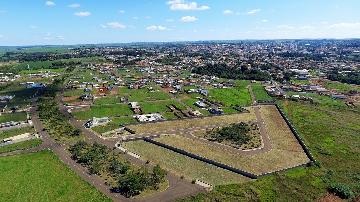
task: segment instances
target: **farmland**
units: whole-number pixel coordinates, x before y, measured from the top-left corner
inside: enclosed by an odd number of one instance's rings
[[[83,181],[73,172],[67,167],[52,153],[48,151],[43,151],[37,153],[21,155],[9,157],[4,157],[0,158],[0,185],[2,188],[0,191],[0,200],[4,201],[67,201],[111,201],[93,187]]]

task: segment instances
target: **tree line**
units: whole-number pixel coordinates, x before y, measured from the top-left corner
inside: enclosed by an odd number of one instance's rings
[[[270,80],[271,77],[269,73],[262,71],[259,69],[249,69],[245,67],[231,67],[225,64],[208,64],[204,66],[195,67],[192,71],[194,73],[204,75],[215,76],[223,78],[231,79],[248,80],[257,80],[261,81]]]

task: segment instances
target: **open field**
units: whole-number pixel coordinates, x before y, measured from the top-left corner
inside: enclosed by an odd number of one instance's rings
[[[255,83],[257,84],[252,84],[252,89],[255,96],[255,99],[258,101],[273,101],[273,98],[270,96],[268,94],[265,90],[263,86],[259,83]]]
[[[86,202],[91,201],[111,201],[91,186],[82,180],[59,160],[54,154],[49,151],[44,151],[37,153],[0,158],[0,188],[0,201],[82,201]]]
[[[342,93],[347,93],[352,90],[360,91],[360,86],[356,85],[343,83],[335,81],[325,81],[324,84],[327,89],[332,89]]]
[[[25,121],[27,120],[27,116],[26,112],[15,112],[17,113],[1,114],[0,117],[0,123],[2,123],[12,121],[18,122],[21,121]]]
[[[240,87],[231,88],[219,89],[210,89],[210,91],[209,95],[210,95],[209,99],[214,101],[221,102],[225,107],[229,107],[234,105],[245,106],[249,106],[251,103],[251,99],[250,94],[246,86],[242,86]]]
[[[319,167],[301,168],[294,169],[274,175],[268,176],[245,184],[220,186],[210,193],[199,195],[185,199],[184,201],[247,201],[316,201],[326,194],[328,185],[335,182],[347,184],[354,191],[356,196],[360,194],[359,181],[358,177],[360,168],[360,155],[359,138],[360,128],[359,124],[360,120],[359,112],[352,111],[342,108],[332,107],[332,105],[316,105],[298,102],[281,102],[282,107],[287,115],[295,126],[320,165]]]
[[[91,106],[90,110],[84,111],[75,112],[73,113],[76,118],[80,120],[85,120],[90,119],[94,117],[100,118],[104,117],[121,116],[128,115],[132,115],[133,113],[127,104],[115,104],[113,105],[97,105]]]
[[[33,140],[28,140],[26,141],[13,144],[1,147],[0,148],[0,154],[2,153],[6,153],[18,150],[22,150],[31,148],[36,147],[40,145],[41,145],[42,141],[41,139],[31,139]]]
[[[217,116],[206,117],[190,119],[179,120],[160,122],[154,123],[150,123],[138,125],[129,125],[128,127],[140,134],[145,133],[160,133],[163,131],[165,132],[170,130],[177,129],[175,130],[194,128],[192,127],[201,127],[206,126],[210,124],[213,125],[226,124],[235,123],[243,121],[252,121],[256,119],[253,109],[249,107],[250,113],[233,114],[229,115]]]
[[[182,149],[191,153],[217,161],[233,167],[241,169],[259,175],[265,173],[284,169],[307,163],[309,160],[305,154],[292,133],[274,106],[262,106],[260,110],[264,120],[267,132],[269,136],[272,148],[270,151],[263,153],[264,152],[248,155],[242,155],[232,150],[227,150],[221,147],[214,146],[210,142],[206,143],[196,140],[183,137],[179,135],[173,136],[163,136],[155,139],[156,141]]]
[[[34,128],[30,127],[26,127],[22,128],[14,129],[4,131],[0,131],[0,140],[15,136],[20,135],[26,133],[33,133],[35,132]]]
[[[119,95],[122,96],[128,96],[130,102],[134,101],[135,102],[154,101],[163,100],[167,100],[171,98],[169,94],[162,91],[155,87],[155,92],[151,92],[147,89],[129,89],[124,87],[119,89]]]
[[[152,163],[156,164],[160,164],[163,168],[179,176],[183,176],[189,180],[199,179],[211,184],[216,185],[236,183],[240,183],[248,181],[249,179],[240,175],[227,171],[205,163],[200,161],[198,161],[171,151],[143,141],[138,141],[134,142],[128,142],[124,144],[124,147],[140,155],[144,161],[148,160]]]

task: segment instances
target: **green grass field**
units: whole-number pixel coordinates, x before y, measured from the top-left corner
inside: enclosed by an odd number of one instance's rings
[[[90,110],[82,111],[77,112],[73,113],[76,118],[80,120],[87,120],[92,118],[95,117],[99,118],[106,117],[121,116],[132,115],[133,113],[127,104],[116,104],[114,105],[95,105],[90,108]]]
[[[225,107],[229,107],[235,105],[245,106],[249,106],[251,103],[251,97],[247,87],[248,82],[244,81],[238,81],[237,86],[233,88],[219,89],[210,89],[209,94],[209,99],[214,101],[221,102]]]
[[[0,123],[2,123],[12,121],[18,122],[19,121],[25,121],[27,120],[27,116],[26,112],[18,112],[20,113],[16,113],[2,114],[0,117]]]
[[[270,96],[268,94],[265,90],[263,86],[259,83],[255,83],[257,84],[252,84],[252,89],[254,94],[257,101],[273,101],[273,98]]]
[[[360,148],[358,143],[360,142],[360,119],[359,112],[347,110],[343,108],[337,108],[330,105],[315,105],[298,102],[286,102],[280,104],[301,135],[319,163],[320,167],[299,168],[262,178],[258,180],[244,184],[236,185],[219,186],[213,191],[207,194],[200,194],[195,197],[190,197],[183,201],[316,201],[327,193],[326,189],[330,184],[335,182],[347,184],[357,196],[360,194],[360,180],[359,176],[360,164]]]
[[[86,202],[90,201],[95,202],[112,201],[104,196],[93,187],[85,182],[61,162],[54,154],[49,151],[44,151],[37,153],[0,158],[0,201],[14,202],[19,201],[36,201],[40,202],[51,201],[81,201]]]
[[[333,81],[325,81],[325,86],[326,88],[331,90],[332,89],[337,90],[337,91],[342,93],[346,93],[352,90],[360,91],[360,86],[356,85],[353,85],[339,82]]]
[[[36,147],[40,145],[41,145],[42,141],[41,139],[34,139],[32,140],[28,140],[26,141],[13,144],[1,147],[0,148],[0,154],[2,153],[6,153],[18,150],[22,150],[31,148]]]
[[[30,127],[26,127],[22,128],[14,129],[4,131],[0,131],[0,140],[10,137],[17,136],[15,135],[20,135],[26,133],[31,133],[35,132],[34,128]]]
[[[157,91],[153,92],[151,92],[147,89],[129,89],[124,87],[119,89],[119,95],[122,96],[128,96],[129,100],[130,101],[139,102],[150,101],[167,100],[171,98],[169,94],[162,91],[155,87],[153,88]]]

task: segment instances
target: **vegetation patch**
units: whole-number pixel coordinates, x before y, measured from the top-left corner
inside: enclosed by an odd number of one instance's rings
[[[3,123],[12,121],[16,122],[25,121],[27,120],[27,113],[25,112],[14,112],[16,113],[2,114],[0,116],[0,123]]]
[[[261,140],[259,140],[260,133],[258,127],[255,123],[249,124],[242,122],[240,123],[235,123],[225,127],[219,128],[215,128],[210,131],[209,130],[205,136],[206,139],[210,140],[208,141],[213,141],[226,144],[238,149],[251,149],[259,147],[261,144]],[[247,146],[255,138],[259,139],[258,140],[255,145],[250,146],[250,148]]]
[[[23,150],[33,148],[38,146],[41,145],[42,141],[41,139],[31,139],[33,140],[29,140],[22,142],[12,144],[1,147],[0,148],[0,154],[3,153],[14,152],[12,151]]]
[[[154,167],[151,172],[145,167],[138,168],[133,166],[120,155],[109,149],[106,146],[95,143],[91,145],[84,142],[79,142],[69,148],[74,160],[88,168],[89,173],[99,175],[106,180],[106,183],[110,185],[114,191],[118,192],[127,197],[132,197],[140,194],[146,190],[160,190],[160,184],[166,181],[166,172],[158,166]]]

